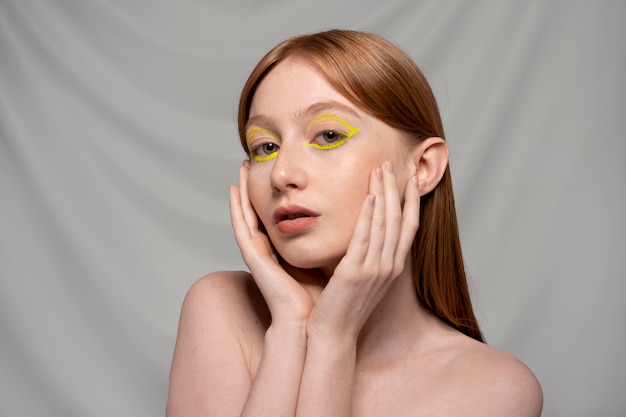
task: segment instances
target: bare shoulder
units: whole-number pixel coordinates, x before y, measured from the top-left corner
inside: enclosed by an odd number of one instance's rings
[[[465,407],[461,415],[524,417],[540,417],[543,404],[543,395],[539,382],[531,370],[515,356],[469,338],[465,338],[459,351],[454,357],[450,364],[454,367],[457,381],[455,385],[459,396],[459,405]],[[472,412],[468,413],[468,405]]]
[[[243,319],[247,318],[257,322],[269,320],[269,312],[261,294],[252,277],[247,271],[219,271],[207,275],[201,278],[192,285],[185,298],[183,309],[187,308],[192,309],[199,308],[203,310],[213,310],[217,314],[224,314],[234,319],[238,318]]]
[[[167,410],[167,415],[231,415],[241,410],[259,361],[262,342],[269,318],[269,313],[261,295],[249,273],[239,271],[210,273],[193,284],[187,293],[181,311],[178,332],[170,374]]]
[[[252,367],[254,349],[259,345],[271,320],[270,314],[264,299],[252,277],[248,272],[240,271],[219,271],[207,275],[201,278],[193,284],[187,293],[182,308],[179,326],[179,340],[184,336],[183,332],[187,329],[191,330],[194,338],[204,335],[211,337],[219,336],[222,342],[235,339],[241,345],[247,364]]]

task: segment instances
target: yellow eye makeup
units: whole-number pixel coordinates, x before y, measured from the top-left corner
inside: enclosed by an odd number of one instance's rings
[[[266,129],[256,126],[251,126],[247,131],[247,135],[246,140],[248,145],[250,158],[257,162],[263,162],[275,158],[278,154],[278,150],[280,147],[280,140],[276,134]],[[262,138],[257,139],[259,136],[264,137],[270,137],[267,139]]]
[[[325,112],[315,117],[309,124],[306,131],[307,133],[307,138],[310,138],[309,134],[315,125],[326,122],[331,122],[340,124],[343,128],[341,129],[335,129],[331,127],[322,130],[318,133],[315,134],[315,140],[321,136],[327,136],[324,140],[329,141],[332,139],[327,135],[337,136],[337,139],[332,138],[333,141],[328,143],[321,143],[305,141],[303,145],[313,147],[317,149],[326,150],[336,148],[342,145],[356,133],[360,130],[360,128],[354,127],[333,113]]]

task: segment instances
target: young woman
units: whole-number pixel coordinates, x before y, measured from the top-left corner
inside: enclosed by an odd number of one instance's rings
[[[255,68],[241,94],[238,123],[241,142],[248,156],[241,167],[239,187],[230,187],[231,223],[248,272],[217,272],[200,279],[190,290],[184,302],[171,373],[167,412],[170,417],[195,416],[539,416],[542,408],[542,394],[538,382],[526,366],[513,357],[484,344],[470,302],[459,241],[448,162],[448,152],[435,99],[423,75],[409,57],[385,40],[367,33],[336,30],[289,39],[271,50]]]

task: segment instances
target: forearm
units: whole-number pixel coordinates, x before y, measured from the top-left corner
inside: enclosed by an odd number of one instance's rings
[[[297,417],[304,417],[322,416],[329,417],[350,416],[352,405],[352,389],[354,384],[356,356],[356,342],[348,338],[338,341],[309,339],[307,345],[307,351],[298,402]]]
[[[263,353],[258,372],[254,380],[241,416],[261,417],[266,416],[295,416],[298,395],[306,354],[306,332],[304,323],[291,323],[287,325],[276,325],[272,324],[266,333]]]

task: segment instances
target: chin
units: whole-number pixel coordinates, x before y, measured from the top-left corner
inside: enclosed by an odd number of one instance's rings
[[[278,252],[283,260],[290,265],[296,268],[303,269],[320,269],[328,278],[330,276],[343,256],[327,257],[322,258],[314,256],[311,256],[311,253],[302,253],[302,252],[295,254],[288,251],[284,253]]]

